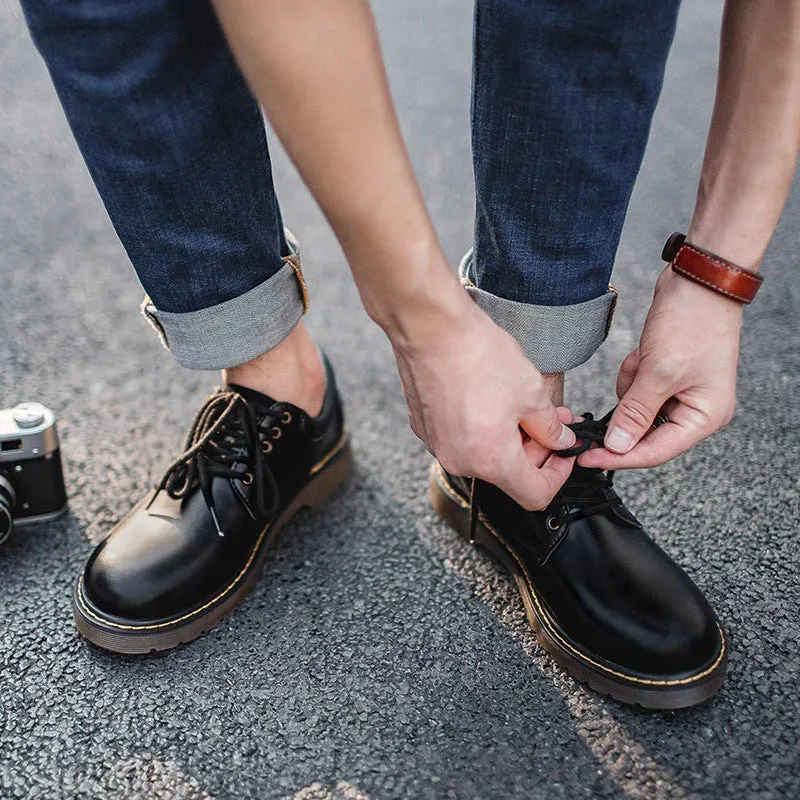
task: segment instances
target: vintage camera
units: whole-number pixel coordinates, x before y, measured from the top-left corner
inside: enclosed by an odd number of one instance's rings
[[[0,410],[0,544],[7,539],[14,526],[54,519],[67,511],[67,501],[54,414],[40,403],[27,402],[10,409]]]

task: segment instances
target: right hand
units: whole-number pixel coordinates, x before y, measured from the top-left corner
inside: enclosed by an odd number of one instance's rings
[[[569,477],[575,460],[557,457],[550,451],[572,447],[576,436],[563,424],[573,421],[568,409],[557,409],[549,397],[543,377],[529,361],[514,338],[493,323],[455,282],[457,293],[435,309],[417,308],[414,321],[406,321],[402,335],[389,331],[407,403],[411,428],[448,472],[454,475],[475,477],[497,486],[527,510],[544,509]]]

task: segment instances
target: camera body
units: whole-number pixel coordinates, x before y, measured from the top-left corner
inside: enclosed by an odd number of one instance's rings
[[[7,539],[14,526],[54,519],[67,511],[67,500],[54,413],[39,403],[23,403],[13,408],[0,410],[0,544]]]

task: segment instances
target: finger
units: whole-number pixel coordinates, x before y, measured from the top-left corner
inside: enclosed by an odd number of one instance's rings
[[[625,358],[620,367],[616,385],[616,393],[618,398],[622,398],[627,392],[631,386],[635,378],[638,371],[640,361],[639,356],[639,348],[637,347]]]
[[[647,433],[628,454],[617,454],[601,448],[588,451],[578,456],[578,463],[585,467],[615,470],[653,467],[665,463],[686,451],[708,436],[710,432],[704,424],[705,417],[699,412],[684,405],[677,405],[670,409],[670,418],[663,424]]]
[[[545,462],[550,455],[552,451],[530,438],[526,437],[522,444],[524,449],[528,456],[530,462],[538,468]]]
[[[520,425],[520,432],[522,437],[523,443],[532,459],[538,465],[542,465],[551,451],[529,437]],[[577,420],[574,415],[567,407],[557,407],[557,413],[560,420],[563,424],[568,425]]]
[[[695,431],[685,429],[674,423],[668,422],[641,439],[637,445],[627,454],[622,455],[611,452],[603,448],[594,449],[579,456],[579,465],[586,467],[616,470],[654,467],[663,464],[688,450],[706,436]]]
[[[568,408],[563,406],[559,406],[556,410],[560,421],[564,424],[570,424],[575,420],[575,416],[572,411]]]
[[[559,412],[554,405],[550,404],[545,407],[529,411],[520,421],[520,426],[528,436],[549,450],[556,450],[567,449],[574,446],[576,442],[576,436],[562,421],[561,416],[565,416],[563,412]]]
[[[654,420],[663,405],[670,398],[670,393],[659,386],[654,386],[648,376],[639,371],[630,386],[621,399],[610,421],[604,442],[605,449],[621,455],[631,451],[652,426]]]
[[[537,468],[541,467],[551,454],[552,451],[526,436],[523,442],[523,448],[528,457],[529,461]]]
[[[509,467],[504,478],[495,484],[526,510],[540,510],[545,508],[570,476],[574,463],[574,458],[561,458],[550,452],[541,466],[538,468],[526,448],[519,448],[518,454],[507,462]]]

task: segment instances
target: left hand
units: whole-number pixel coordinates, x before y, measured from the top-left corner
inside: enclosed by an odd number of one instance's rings
[[[603,447],[587,451],[578,458],[579,465],[613,470],[658,466],[686,451],[730,422],[734,410],[742,305],[680,276],[667,267],[658,279],[652,304],[647,316],[638,348],[629,354],[621,366],[617,382],[617,392],[620,402],[610,422]],[[660,412],[669,420],[653,430],[654,420]]]

